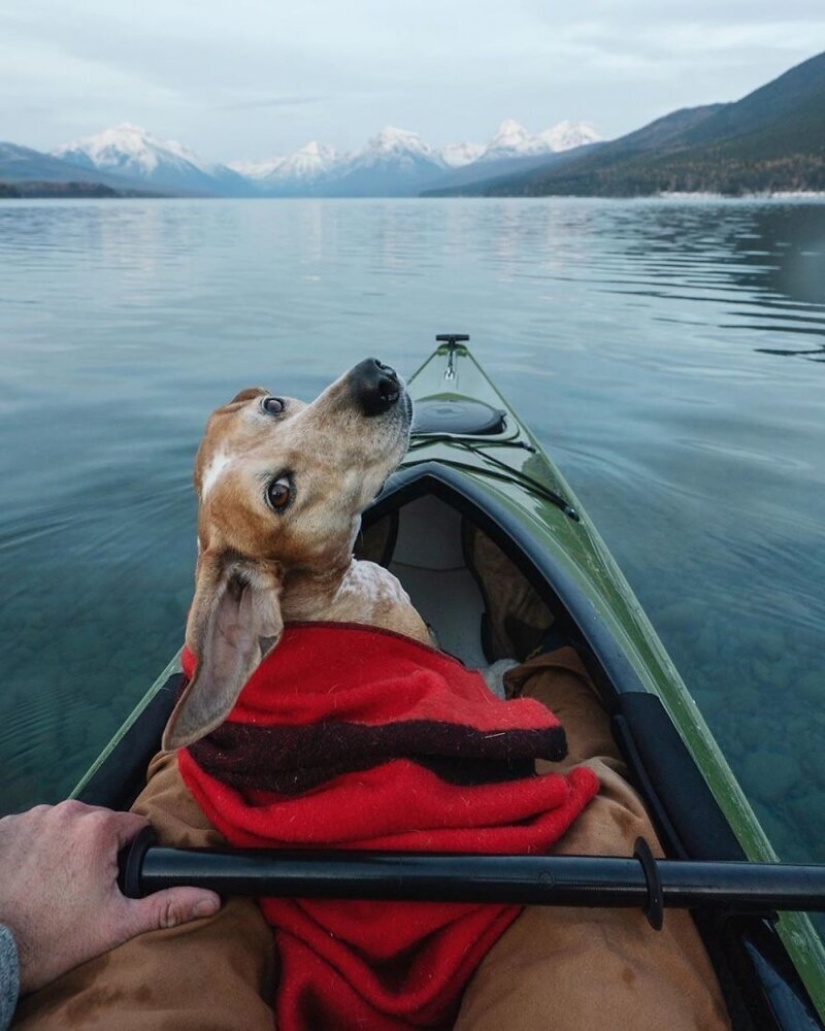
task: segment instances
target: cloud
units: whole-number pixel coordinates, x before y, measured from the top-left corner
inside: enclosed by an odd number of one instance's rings
[[[330,97],[326,95],[305,96],[291,95],[263,97],[224,103],[223,108],[228,111],[237,110],[255,110],[271,108],[293,108],[319,104],[329,101]]]

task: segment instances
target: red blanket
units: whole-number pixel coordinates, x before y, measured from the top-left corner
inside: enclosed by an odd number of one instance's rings
[[[561,759],[565,751],[563,730],[551,712],[530,698],[504,702],[494,698],[480,677],[452,659],[407,638],[361,626],[334,624],[306,624],[287,627],[279,644],[250,679],[226,724],[179,755],[180,774],[209,819],[234,846],[352,848],[485,853],[543,853],[564,833],[598,788],[590,769],[576,768],[567,776],[534,774],[535,758]],[[518,906],[276,899],[262,899],[262,909],[275,934],[281,965],[276,1011],[278,1031],[393,1031],[450,1026],[464,986],[485,953],[521,911]],[[195,660],[187,653],[183,669],[191,678]]]

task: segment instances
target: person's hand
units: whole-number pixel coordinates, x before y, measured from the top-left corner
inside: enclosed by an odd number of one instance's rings
[[[91,807],[73,800],[52,806],[38,806],[24,813],[0,818],[0,922],[10,928],[18,948],[22,994],[43,986],[79,964],[149,930],[167,928],[216,913],[221,903],[217,895],[207,890],[184,887],[168,889],[138,900],[124,898],[117,885],[117,854],[149,821],[136,814]]]

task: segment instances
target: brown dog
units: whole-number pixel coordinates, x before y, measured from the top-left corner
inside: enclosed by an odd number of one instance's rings
[[[246,389],[212,415],[196,458],[194,482],[199,502],[196,590],[186,630],[186,646],[199,658],[197,672],[175,708],[164,735],[163,748],[173,749],[190,744],[222,723],[253,670],[278,641],[285,621],[355,622],[393,630],[429,644],[428,630],[396,578],[380,565],[354,559],[353,550],[362,512],[400,461],[408,448],[412,405],[401,380],[391,368],[372,358],[355,366],[310,404],[273,395],[261,388]]]

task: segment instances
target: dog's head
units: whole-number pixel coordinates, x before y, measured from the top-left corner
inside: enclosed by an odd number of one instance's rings
[[[362,512],[401,460],[408,446],[412,406],[403,384],[392,369],[372,358],[356,365],[310,404],[255,388],[245,390],[211,415],[196,458],[194,479],[198,502],[198,557],[195,594],[186,629],[186,644],[197,658],[197,672],[176,705],[164,734],[163,748],[172,749],[190,744],[223,722],[252,672],[277,642],[283,629],[281,598],[291,579],[307,575],[335,579],[349,566]]]

